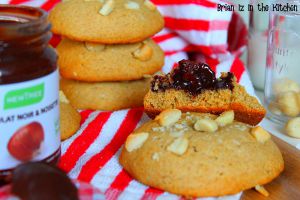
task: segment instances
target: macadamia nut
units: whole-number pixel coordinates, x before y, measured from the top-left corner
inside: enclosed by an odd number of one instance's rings
[[[125,5],[125,7],[126,9],[137,10],[140,8],[139,4],[133,1],[128,1]]]
[[[148,45],[144,43],[140,48],[136,50],[132,53],[133,57],[141,61],[147,61],[147,60],[151,59],[153,53],[153,49]]]
[[[261,194],[266,197],[269,196],[269,193],[263,186],[257,185],[255,186],[255,190]]]
[[[292,117],[296,117],[300,112],[300,106],[299,108],[297,97],[295,92],[289,91],[291,92],[286,92],[278,96],[278,104],[281,111],[286,115]]]
[[[287,135],[292,136],[290,137],[300,138],[300,117],[295,117],[297,118],[290,119],[287,123],[285,127],[285,132],[286,130]]]
[[[128,152],[131,152],[141,147],[148,138],[149,137],[149,133],[143,132],[141,133],[133,134],[129,135],[125,143],[125,147]]]
[[[189,143],[188,139],[183,137],[182,137],[175,139],[167,148],[167,150],[178,155],[183,155],[186,151],[188,147],[188,143]]]
[[[278,80],[273,86],[274,94],[277,95],[282,94],[280,93],[291,92],[300,92],[300,87],[298,83],[292,80],[285,78],[284,79]]]
[[[265,131],[262,127],[258,126],[251,129],[251,134],[257,141],[261,143],[265,143],[267,141],[271,138],[271,136],[266,130]]]
[[[198,131],[214,132],[217,131],[218,127],[218,126],[217,122],[211,119],[199,119],[194,125],[194,129]]]
[[[114,0],[107,0],[99,11],[99,15],[100,14],[104,16],[106,16],[110,14],[113,10],[115,5]]]
[[[167,126],[171,125],[175,123],[181,118],[182,112],[180,110],[176,109],[168,109],[166,110],[165,110],[158,115],[155,119],[155,120],[159,120],[158,121],[161,126]]]
[[[219,126],[225,126],[229,124],[233,123],[234,119],[234,111],[232,110],[224,112],[220,115],[220,116],[215,119],[215,120]]]

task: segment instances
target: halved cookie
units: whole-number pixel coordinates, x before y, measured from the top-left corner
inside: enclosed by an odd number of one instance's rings
[[[217,79],[214,72],[205,64],[200,64],[190,61],[184,60],[179,62],[179,66],[167,75],[155,75],[151,83],[151,89],[145,97],[144,102],[145,112],[151,117],[153,117],[162,111],[169,108],[176,108],[185,112],[189,111],[200,112],[205,112],[215,114],[219,114],[227,110],[234,110],[235,114],[236,120],[253,125],[257,124],[264,118],[266,111],[256,98],[251,96],[246,92],[245,88],[237,83],[233,74],[229,72],[227,73],[223,73],[221,77]]]

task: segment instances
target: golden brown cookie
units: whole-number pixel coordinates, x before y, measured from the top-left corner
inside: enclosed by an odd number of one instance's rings
[[[148,39],[143,42],[131,44],[119,45],[104,45],[93,43],[71,41],[67,39],[63,39],[57,48],[59,56],[58,64],[60,68],[60,73],[64,78],[89,82],[110,81],[116,81],[137,80],[143,78],[143,76],[151,74],[160,70],[164,63],[164,53],[157,44],[150,39]]]
[[[74,40],[81,41],[97,42],[107,44],[135,43],[136,42],[142,41],[160,31],[164,25],[164,21],[162,16],[151,2],[147,0],[102,0],[104,1],[96,0],[71,0],[73,1],[68,1],[57,4],[51,12],[50,11],[49,19],[53,26],[52,31],[57,34],[62,35]]]
[[[91,83],[75,81],[65,79],[61,79],[60,85],[62,89],[70,101],[73,106],[78,109],[106,110],[117,110],[134,107],[138,107],[143,105],[143,99],[148,90],[148,86],[150,82],[150,78],[135,81],[113,82],[107,82]]]
[[[270,138],[270,134],[259,127],[252,127],[241,122],[233,121],[233,117],[234,112],[223,113],[220,117],[210,114],[192,113],[181,114],[180,110],[168,110],[163,112],[154,120],[147,122],[131,134],[127,139],[120,156],[120,163],[130,175],[139,181],[147,185],[173,193],[189,197],[197,197],[220,196],[234,194],[247,189],[270,182],[282,172],[284,165],[282,156],[278,148]]]
[[[62,91],[60,91],[60,126],[61,136],[61,140],[64,140],[72,136],[80,127],[81,115],[72,107]]]

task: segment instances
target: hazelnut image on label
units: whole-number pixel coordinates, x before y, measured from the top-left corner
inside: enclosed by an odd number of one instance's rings
[[[44,140],[44,131],[42,125],[38,122],[32,122],[20,128],[13,134],[8,143],[7,148],[9,153],[16,159],[24,162],[32,160],[39,152],[41,145]]]

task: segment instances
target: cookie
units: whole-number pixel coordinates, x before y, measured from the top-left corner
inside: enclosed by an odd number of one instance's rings
[[[135,81],[113,82],[107,82],[91,83],[62,79],[60,83],[61,88],[69,99],[72,106],[78,109],[106,110],[117,110],[134,107],[139,107],[143,105],[143,99],[145,95],[148,91],[148,86],[150,82],[150,78]]]
[[[70,137],[75,133],[77,132],[77,131],[80,127],[81,115],[70,105],[69,101],[66,97],[62,91],[60,91],[60,124],[61,140],[64,140]]]
[[[59,55],[58,64],[60,68],[60,72],[63,77],[68,79],[84,81],[88,82],[117,81],[137,80],[142,78],[146,75],[152,74],[160,70],[164,63],[164,53],[156,43],[149,39],[139,43],[119,45],[104,45],[93,43],[79,42],[63,39],[57,48],[58,53]]]
[[[133,43],[142,41],[160,31],[164,25],[164,21],[162,16],[151,2],[147,0],[105,0],[101,1],[97,0],[74,0],[58,3],[50,13],[49,19],[52,24],[52,31],[56,34],[62,35],[74,40],[81,41],[97,42],[107,44],[112,44]]]
[[[169,108],[176,108],[183,111],[206,112],[214,114],[219,114],[227,110],[234,110],[236,119],[242,122],[252,125],[256,125],[264,118],[266,111],[264,108],[255,97],[251,96],[246,92],[245,88],[237,83],[234,74],[229,72],[225,73],[222,73],[221,77],[217,79],[214,72],[205,63],[197,63],[187,60],[179,61],[178,67],[173,69],[173,71],[165,75],[155,75],[151,83],[151,89],[145,97],[144,102],[145,111],[150,117],[154,117],[162,111]]]
[[[241,122],[233,121],[233,116],[230,117],[234,112],[224,114],[219,117],[211,114],[191,113],[187,113],[181,114],[180,110],[168,110],[162,113],[157,118],[144,124],[128,136],[124,147],[122,150],[119,160],[121,164],[130,175],[142,183],[157,188],[176,194],[188,197],[199,197],[220,196],[234,194],[247,189],[270,182],[282,172],[284,167],[283,159],[280,151],[270,138],[270,134],[259,127],[252,127]]]

